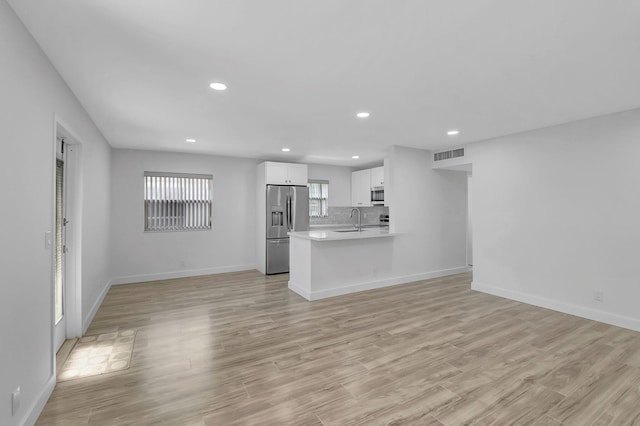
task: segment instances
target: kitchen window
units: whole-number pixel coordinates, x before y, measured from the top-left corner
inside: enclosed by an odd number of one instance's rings
[[[212,202],[212,175],[151,172],[144,172],[144,213],[145,221],[144,230],[150,232],[200,230],[211,230]]]
[[[328,217],[328,194],[329,180],[308,180],[309,194],[309,216],[312,218],[324,218]]]

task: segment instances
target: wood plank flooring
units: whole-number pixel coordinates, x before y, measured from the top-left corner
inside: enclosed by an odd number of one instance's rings
[[[469,273],[333,298],[310,303],[287,289],[287,275],[266,277],[254,271],[112,287],[87,334],[96,334],[125,329],[138,329],[130,370],[58,383],[37,425],[436,425],[640,425],[640,334],[635,332],[471,291]]]
[[[76,337],[71,339],[67,339],[62,345],[56,354],[56,372],[59,374],[65,362],[69,356],[71,352],[75,346],[78,340]]]

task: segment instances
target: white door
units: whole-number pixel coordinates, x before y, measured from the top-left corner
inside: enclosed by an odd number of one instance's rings
[[[54,312],[55,328],[54,337],[55,351],[57,352],[64,342],[66,338],[65,297],[65,271],[66,243],[66,233],[65,231],[67,223],[65,216],[66,209],[65,204],[66,186],[64,152],[64,141],[59,146],[56,158],[55,223],[55,282],[54,293],[55,297]]]
[[[352,207],[360,207],[371,206],[370,193],[371,185],[371,170],[369,169],[352,172]]]
[[[267,162],[265,168],[266,166],[266,184],[270,184],[281,185],[287,184],[287,166],[285,163],[281,163]]]
[[[371,187],[377,187],[384,186],[384,166],[382,166],[371,169]]]
[[[288,164],[287,169],[287,173],[288,183],[294,185],[302,185],[306,186],[308,183],[308,170],[306,164]]]

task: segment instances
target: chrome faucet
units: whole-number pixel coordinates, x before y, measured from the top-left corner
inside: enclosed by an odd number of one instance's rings
[[[361,219],[361,212],[359,208],[355,207],[353,209],[352,207],[350,214],[350,218],[354,217],[353,216],[353,212],[356,211],[357,211],[358,215],[358,223],[357,227],[356,227],[359,232],[362,230]]]

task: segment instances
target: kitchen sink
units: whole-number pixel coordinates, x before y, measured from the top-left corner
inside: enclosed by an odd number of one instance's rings
[[[359,231],[358,229],[349,229],[345,230],[337,230],[334,232],[364,232],[365,230],[363,229]]]

